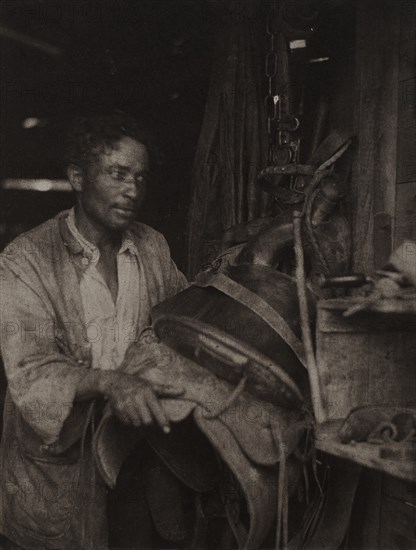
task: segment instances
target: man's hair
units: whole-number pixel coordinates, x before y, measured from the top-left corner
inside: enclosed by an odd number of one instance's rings
[[[150,138],[144,129],[139,127],[135,119],[120,111],[116,111],[112,113],[103,115],[78,116],[72,122],[67,135],[65,151],[65,162],[66,166],[73,164],[81,168],[85,168],[98,157],[96,156],[107,148],[111,148],[117,142],[124,137],[129,137],[141,143],[146,146],[150,155]]]

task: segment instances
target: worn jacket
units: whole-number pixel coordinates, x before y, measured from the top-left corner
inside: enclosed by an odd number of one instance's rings
[[[85,268],[81,247],[69,232],[65,219],[69,212],[65,211],[54,218],[14,240],[0,256],[0,349],[8,381],[8,387],[5,405],[3,435],[0,448],[0,532],[24,548],[69,549],[91,549],[106,548],[107,532],[105,513],[106,489],[94,463],[91,446],[94,423],[100,407],[100,402],[75,402],[76,387],[91,365],[91,345],[87,338],[78,282]],[[187,282],[171,259],[168,246],[162,235],[144,224],[135,223],[130,232],[143,264],[143,279],[140,286],[140,295],[131,298],[140,300],[138,334],[150,321],[150,313],[153,306],[182,289]]]

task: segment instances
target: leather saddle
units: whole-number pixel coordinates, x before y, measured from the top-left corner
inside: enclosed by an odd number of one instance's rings
[[[109,487],[114,487],[123,462],[141,438],[145,437],[155,451],[171,471],[186,485],[199,494],[210,491],[222,482],[215,456],[231,471],[241,490],[249,518],[249,528],[241,536],[240,518],[229,518],[241,548],[254,549],[260,547],[274,523],[278,497],[279,461],[289,456],[296,447],[305,427],[299,411],[286,409],[260,400],[245,392],[239,393],[231,403],[230,396],[236,391],[234,386],[172,350],[162,343],[153,342],[139,345],[135,351],[141,358],[140,365],[134,360],[126,368],[133,374],[156,385],[174,385],[184,388],[184,393],[178,398],[160,400],[172,425],[172,433],[167,435],[160,431],[146,431],[124,425],[113,415],[110,406],[106,409],[94,437],[94,453],[101,474]],[[293,486],[298,474],[298,466],[294,460],[287,463],[289,486]],[[174,427],[191,418],[197,432],[192,435],[188,430],[182,432]],[[215,452],[208,456],[203,443]],[[276,426],[280,432],[276,436]]]
[[[103,478],[110,487],[114,487],[123,462],[141,438],[145,438],[156,453],[175,476],[196,493],[204,493],[225,485],[228,476],[233,479],[244,502],[241,515],[234,505],[229,491],[222,491],[225,513],[240,548],[251,549],[259,548],[266,538],[277,517],[278,531],[281,527],[283,501],[287,503],[287,493],[296,486],[303,465],[292,456],[306,428],[302,408],[305,393],[301,383],[305,376],[304,353],[299,337],[295,288],[292,279],[265,266],[250,265],[233,267],[228,273],[203,272],[194,285],[158,306],[153,311],[154,328],[142,335],[140,342],[129,348],[122,368],[155,386],[170,386],[183,388],[183,394],[175,398],[162,398],[161,403],[173,427],[170,435],[159,430],[139,429],[125,426],[106,409],[94,437],[95,458]],[[191,431],[182,427],[190,423],[194,426]],[[244,335],[235,330],[237,322]]]

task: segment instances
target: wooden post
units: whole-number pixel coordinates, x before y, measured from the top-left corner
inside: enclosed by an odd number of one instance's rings
[[[353,215],[353,260],[354,270],[369,273],[383,265],[392,251],[395,212],[397,137],[398,117],[400,20],[402,8],[402,0],[360,0],[357,5],[356,70],[357,94],[355,120],[358,145],[353,171],[352,191]]]
[[[397,151],[397,185],[396,208],[395,247],[399,246],[405,239],[416,240],[416,110],[416,0],[403,0],[401,18],[399,81],[399,97]]]

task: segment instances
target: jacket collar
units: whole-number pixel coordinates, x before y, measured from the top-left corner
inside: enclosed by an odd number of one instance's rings
[[[67,223],[67,219],[70,211],[66,210],[57,215],[60,233],[64,245],[73,255],[82,254],[83,248],[81,244],[70,231]]]
[[[71,210],[65,210],[57,215],[59,225],[60,233],[64,245],[72,255],[84,255],[85,251],[85,247],[76,237],[70,229],[68,225],[68,216],[70,216]],[[127,251],[137,256],[139,255],[134,239],[134,235],[130,230],[126,230],[123,236],[123,238],[119,253],[123,253]],[[83,269],[85,269],[87,265],[82,265]]]

